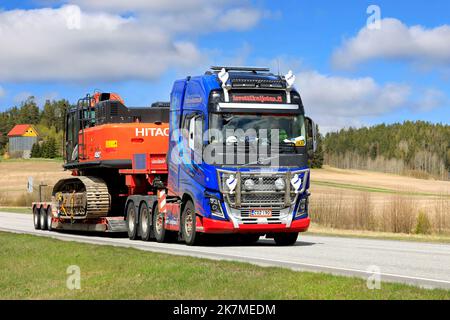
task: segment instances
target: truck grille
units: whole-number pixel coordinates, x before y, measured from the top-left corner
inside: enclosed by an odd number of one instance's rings
[[[285,207],[285,192],[275,192],[270,193],[241,193],[241,207],[250,207],[254,208],[257,207],[262,207],[281,208]],[[228,195],[228,199],[230,200],[230,204],[236,204],[236,195]],[[291,203],[295,202],[296,195],[295,193],[291,193],[290,201]]]
[[[259,172],[237,172],[222,170],[218,170],[220,188],[225,200],[230,207],[240,209],[243,218],[246,213],[245,209],[256,208],[264,208],[281,209],[289,207],[295,204],[298,194],[303,193],[305,189],[309,172],[309,168],[305,170],[289,172],[269,172],[265,173]],[[298,193],[295,192],[294,188],[291,184],[291,180],[295,175],[299,176],[302,182],[301,187]],[[232,193],[226,182],[232,175],[237,181],[235,188]],[[282,190],[277,190],[275,182],[280,179],[284,181],[285,188]],[[252,189],[245,188],[248,181],[251,181]]]

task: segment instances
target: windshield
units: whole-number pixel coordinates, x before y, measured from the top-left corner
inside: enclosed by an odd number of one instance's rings
[[[305,123],[303,115],[286,115],[278,114],[274,115],[266,114],[230,114],[214,113],[210,115],[209,129],[210,128],[209,143],[223,143],[236,142],[240,139],[233,132],[241,128],[245,133],[246,139],[253,138],[265,140],[269,143],[274,130],[277,129],[278,133],[279,142],[294,143],[298,146],[304,146],[304,144],[299,144],[295,142],[300,140],[305,141]]]

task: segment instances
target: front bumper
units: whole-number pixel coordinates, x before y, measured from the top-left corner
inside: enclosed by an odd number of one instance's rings
[[[259,233],[263,234],[270,233],[280,233],[303,232],[308,230],[310,223],[310,218],[308,217],[292,221],[289,228],[287,224],[241,224],[236,227],[234,226],[233,222],[227,221],[223,221],[206,218],[197,217],[197,231],[205,233],[214,234],[246,233]]]

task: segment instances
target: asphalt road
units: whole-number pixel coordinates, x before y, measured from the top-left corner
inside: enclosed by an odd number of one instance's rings
[[[183,244],[162,244],[154,242],[132,241],[124,237],[101,235],[74,234],[34,230],[31,215],[0,212],[0,231],[30,234],[55,238],[61,240],[125,247],[131,247],[142,250],[212,259],[242,261],[263,266],[278,266],[292,269],[328,273],[366,278],[375,276],[373,272],[379,272],[381,281],[400,282],[428,288],[443,288],[450,289],[450,244],[441,244],[399,241],[300,235],[296,245],[291,247],[276,247],[271,239],[261,239],[257,244],[250,246],[212,246],[190,247]]]

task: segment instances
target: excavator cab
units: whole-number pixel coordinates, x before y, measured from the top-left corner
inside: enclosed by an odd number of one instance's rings
[[[95,95],[93,96],[87,93],[86,97],[79,99],[76,106],[69,107],[65,119],[65,133],[66,131],[65,140],[66,145],[65,152],[65,159],[67,163],[77,162],[80,154],[80,150],[84,145],[84,141],[79,141],[81,131],[81,136],[84,137],[84,129],[95,126],[96,122],[95,109]]]

